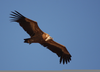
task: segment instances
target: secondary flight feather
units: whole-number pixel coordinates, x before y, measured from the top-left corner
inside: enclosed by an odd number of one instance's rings
[[[66,62],[66,64],[71,61],[71,55],[66,48],[66,47],[54,41],[52,37],[48,34],[42,31],[39,27],[37,23],[37,22],[27,18],[18,12],[16,11],[14,12],[13,12],[10,14],[12,19],[11,20],[11,21],[16,22],[18,22],[21,27],[30,35],[30,38],[24,39],[24,43],[30,43],[28,44],[34,43],[38,43],[52,51],[52,52],[57,54],[58,56],[59,58],[60,56],[60,64],[62,61],[64,65]]]

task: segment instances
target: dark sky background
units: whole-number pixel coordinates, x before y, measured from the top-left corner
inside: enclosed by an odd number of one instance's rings
[[[87,69],[100,69],[100,22],[100,0],[0,0],[0,70],[65,70]],[[29,35],[20,27],[18,23],[12,22],[10,22],[10,15],[11,11],[13,11],[16,10],[22,14],[26,17],[31,19],[37,21],[39,26],[43,31],[47,33],[52,37],[53,37],[55,41],[65,46],[71,54],[72,55],[72,59],[70,63],[64,65],[59,63],[59,59],[60,59],[57,55],[51,52],[51,51],[44,47],[39,44],[35,43],[30,45],[25,43],[23,39],[25,38],[29,38]]]

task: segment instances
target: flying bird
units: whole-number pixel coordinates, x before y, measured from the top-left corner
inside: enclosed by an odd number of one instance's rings
[[[34,43],[38,43],[50,50],[54,53],[55,53],[59,56],[57,57],[60,57],[60,64],[62,61],[64,65],[66,62],[66,64],[71,61],[71,55],[66,48],[66,47],[54,41],[52,37],[48,34],[42,31],[39,27],[37,23],[37,22],[27,18],[18,12],[16,11],[12,12],[14,11],[10,11],[13,13],[10,14],[12,19],[11,20],[11,21],[16,22],[18,22],[21,27],[30,35],[30,38],[24,39],[24,43],[30,43],[28,44]]]

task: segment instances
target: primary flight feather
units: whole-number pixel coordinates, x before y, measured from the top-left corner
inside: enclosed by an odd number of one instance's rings
[[[24,42],[27,43],[31,44],[32,43],[39,43],[45,47],[46,47],[50,50],[58,55],[59,58],[60,56],[60,64],[63,60],[63,64],[66,63],[66,65],[69,61],[70,63],[71,57],[71,56],[67,49],[66,48],[66,47],[54,41],[52,37],[48,34],[42,31],[39,27],[36,21],[31,20],[25,17],[21,14],[19,12],[15,11],[16,12],[12,12],[10,15],[12,16],[11,19],[12,17],[11,21],[16,22],[18,22],[21,27],[30,35],[30,38],[24,39]]]

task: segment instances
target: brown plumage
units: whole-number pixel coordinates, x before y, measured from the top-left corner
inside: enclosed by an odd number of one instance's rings
[[[45,47],[46,47],[50,50],[58,55],[59,58],[60,56],[60,63],[61,63],[63,59],[63,65],[66,61],[66,65],[69,61],[70,63],[71,57],[71,56],[67,49],[66,48],[66,47],[54,41],[53,38],[50,37],[50,35],[42,31],[38,26],[37,22],[29,19],[25,17],[21,14],[19,12],[15,11],[16,12],[12,12],[12,14],[9,14],[13,16],[10,18],[14,18],[11,20],[14,22],[18,22],[23,29],[30,35],[30,38],[24,39],[25,41],[23,42],[31,44],[32,43],[39,43]]]

